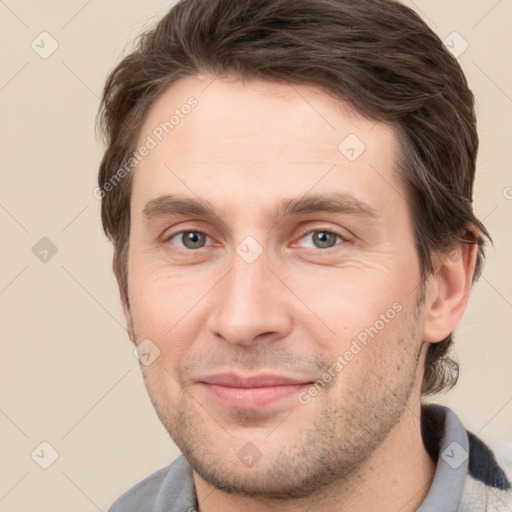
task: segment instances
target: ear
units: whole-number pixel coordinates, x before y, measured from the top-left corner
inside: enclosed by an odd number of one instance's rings
[[[460,241],[449,253],[441,253],[436,256],[437,262],[435,274],[428,280],[426,299],[426,314],[423,332],[423,340],[427,342],[438,342],[446,338],[455,328],[460,321],[468,303],[477,258],[478,248],[477,243],[469,243]]]
[[[135,343],[135,340],[133,330],[133,326],[130,308],[129,301],[127,295],[125,295],[122,284],[121,273],[117,261],[117,255],[115,252],[113,256],[112,268],[117,281],[120,297],[121,303],[129,337],[132,342]]]

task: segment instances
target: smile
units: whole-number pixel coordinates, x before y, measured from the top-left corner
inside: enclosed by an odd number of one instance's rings
[[[305,381],[277,375],[263,375],[248,377],[244,377],[234,374],[220,374],[206,377],[196,381],[206,392],[209,396],[225,406],[243,409],[252,409],[263,408],[296,395],[304,388],[311,385],[311,381]]]

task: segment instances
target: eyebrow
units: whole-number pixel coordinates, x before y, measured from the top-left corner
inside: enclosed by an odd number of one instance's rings
[[[350,194],[337,192],[339,193],[313,194],[308,194],[298,198],[283,199],[280,203],[273,208],[273,214],[277,218],[293,215],[310,214],[318,212],[327,212],[374,218],[378,217],[376,210],[367,203],[356,198]],[[147,223],[154,218],[176,215],[193,215],[211,219],[220,219],[213,207],[208,201],[191,198],[179,195],[163,195],[149,201],[143,209],[143,215]]]

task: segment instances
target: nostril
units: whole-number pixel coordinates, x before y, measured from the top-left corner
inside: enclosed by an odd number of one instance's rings
[[[269,335],[272,335],[273,333],[272,331],[268,331],[268,332],[261,333],[256,337],[265,337]]]

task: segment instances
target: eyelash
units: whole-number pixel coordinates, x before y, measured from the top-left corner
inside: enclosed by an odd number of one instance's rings
[[[331,249],[334,250],[339,246],[344,244],[348,241],[344,234],[330,228],[329,229],[319,228],[306,230],[300,234],[297,240],[301,240],[306,236],[315,233],[326,233],[334,235],[342,241],[337,243],[334,246],[325,248],[324,249],[311,247],[304,247],[308,250],[317,250],[322,252],[326,252]],[[163,242],[170,243],[173,238],[186,233],[194,233],[203,235],[211,239],[209,235],[199,230],[189,229],[191,230],[184,230],[168,235]],[[191,249],[179,247],[175,250],[190,252],[197,252],[208,247],[206,246],[195,249]]]

